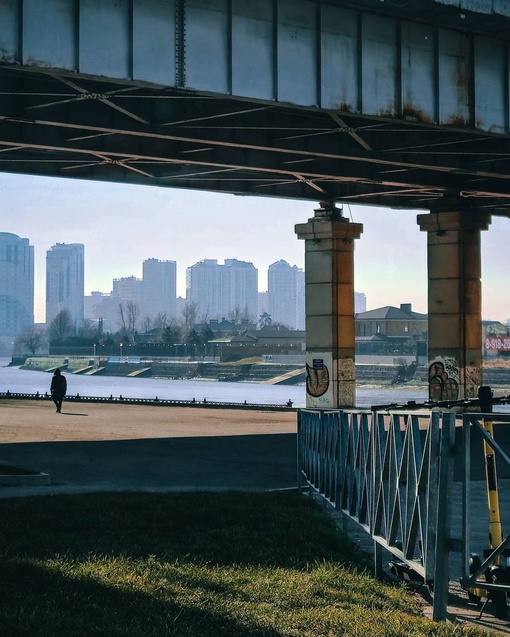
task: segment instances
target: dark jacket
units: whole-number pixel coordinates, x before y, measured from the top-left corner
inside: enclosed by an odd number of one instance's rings
[[[67,382],[65,376],[58,374],[60,375],[54,375],[52,379],[51,386],[51,393],[53,396],[64,397],[66,393],[67,387]]]

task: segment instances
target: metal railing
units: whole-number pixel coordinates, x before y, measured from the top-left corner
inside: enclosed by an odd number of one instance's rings
[[[462,443],[463,472],[462,479],[462,574],[461,581],[462,587],[476,596],[481,594],[487,598],[492,597],[497,615],[499,603],[503,605],[503,612],[505,617],[506,595],[510,595],[510,534],[505,539],[502,532],[502,522],[500,508],[505,514],[508,523],[508,497],[506,497],[505,506],[501,507],[503,497],[508,495],[506,490],[502,490],[503,481],[497,479],[496,462],[499,471],[503,470],[508,476],[510,467],[510,458],[498,442],[496,435],[491,435],[493,426],[509,425],[510,416],[492,414],[466,414],[463,418]],[[473,440],[478,441],[482,440],[485,448],[486,489],[489,508],[488,513],[489,543],[481,558],[474,562],[471,550],[471,537],[473,525],[469,515],[472,502],[472,488],[475,483],[471,462]],[[487,422],[490,422],[490,431],[487,430]]]
[[[434,590],[433,617],[438,620],[446,617],[449,557],[451,549],[449,540],[450,500],[455,442],[455,414],[444,412],[430,412],[426,414],[299,410],[298,415],[298,461],[300,474],[309,486],[356,522],[373,539],[376,574],[382,575],[382,548],[388,551],[427,583],[432,584]]]
[[[170,399],[154,398],[140,398],[110,395],[109,397],[93,396],[82,396],[78,394],[74,395],[66,395],[64,401],[76,403],[106,403],[124,405],[145,405],[167,407],[175,406],[186,407],[223,408],[244,410],[263,409],[267,411],[297,411],[297,408],[292,406],[292,401],[288,400],[286,404],[263,403],[240,403],[216,401],[206,399],[200,400],[193,399],[189,400]],[[0,392],[0,401],[5,400],[24,400],[47,401],[51,400],[51,395],[47,393],[19,393],[7,391],[5,392]]]

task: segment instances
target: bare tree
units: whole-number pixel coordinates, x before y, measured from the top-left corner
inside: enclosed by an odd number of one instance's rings
[[[143,330],[146,334],[152,330],[153,328],[153,319],[148,315],[146,315],[142,320],[142,326]]]
[[[77,331],[77,335],[82,338],[89,339],[93,339],[97,337],[97,327],[93,320],[85,319]]]
[[[210,311],[209,307],[201,314],[199,322],[205,324],[206,324],[209,322],[210,318]]]
[[[49,339],[61,342],[65,341],[67,337],[71,334],[73,325],[72,317],[70,312],[66,307],[59,312],[57,314],[51,322],[49,328]]]
[[[241,322],[241,318],[242,314],[241,309],[239,306],[235,306],[234,310],[229,311],[227,316],[230,321],[236,325],[237,325]]]
[[[125,309],[121,301],[118,306],[119,316],[121,327],[121,332],[124,337],[127,333],[126,314]]]
[[[136,330],[138,319],[140,313],[140,309],[138,304],[132,301],[127,301],[126,305],[127,311],[128,334],[132,340],[136,332]]]
[[[248,305],[246,303],[241,314],[241,322],[245,322],[254,323],[256,322],[256,317],[254,314],[250,313]]]
[[[164,328],[168,326],[169,323],[167,314],[164,312],[159,312],[154,319],[153,324],[154,328],[159,330],[163,330]]]
[[[43,345],[43,333],[39,330],[37,330],[33,327],[29,327],[16,337],[14,344],[15,351],[20,353],[24,349],[28,350],[33,355],[35,355],[36,351]]]
[[[184,332],[185,336],[186,336],[191,332],[195,325],[198,311],[198,303],[195,301],[190,301],[186,303],[182,312]]]
[[[138,304],[132,301],[127,301],[125,305],[123,303],[119,303],[119,317],[121,325],[121,332],[123,337],[133,340],[136,330],[140,309]]]

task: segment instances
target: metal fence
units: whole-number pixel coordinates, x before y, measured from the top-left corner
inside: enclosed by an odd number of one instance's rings
[[[82,396],[78,394],[74,395],[65,395],[65,402],[106,403],[121,405],[145,405],[167,407],[177,406],[184,407],[223,408],[245,410],[262,409],[268,411],[295,411],[298,409],[293,407],[290,399],[286,404],[260,403],[240,403],[213,401],[205,399],[201,400],[195,400],[161,399],[157,396],[154,398],[141,398],[117,396]],[[47,393],[19,393],[7,391],[5,392],[0,392],[0,402],[3,400],[25,400],[48,401],[52,400],[51,395]]]
[[[456,415],[449,412],[392,413],[348,411],[323,411],[299,410],[298,415],[298,463],[301,480],[358,524],[373,539],[376,574],[382,575],[382,553],[384,548],[402,565],[433,589],[433,619],[446,619],[450,556],[453,551],[461,551],[464,556],[464,586],[473,585],[473,580],[466,570],[469,559],[469,539],[468,526],[470,434],[475,416],[464,415],[464,444],[456,445]],[[461,476],[462,488],[463,534],[456,542],[452,540],[452,491],[455,465],[467,467]],[[481,568],[472,576],[477,577],[485,571]]]
[[[466,414],[463,419],[462,442],[463,473],[462,478],[462,586],[472,598],[485,597],[492,600],[496,616],[507,617],[507,597],[510,593],[510,534],[504,539],[503,530],[504,522],[509,523],[508,496],[507,480],[510,475],[510,459],[503,447],[509,443],[508,425],[510,424],[510,417],[497,414]],[[483,441],[485,453],[485,485],[488,504],[488,544],[481,556],[472,554],[471,549],[474,526],[470,513],[473,506],[473,493],[477,483],[476,469],[473,468],[471,460],[473,456],[472,446]],[[481,514],[479,508],[476,512],[478,518]],[[498,472],[502,475],[503,479],[498,479]],[[500,432],[496,430],[499,426]]]

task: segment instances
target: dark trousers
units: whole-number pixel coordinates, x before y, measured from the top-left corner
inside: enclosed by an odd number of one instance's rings
[[[60,395],[53,394],[52,397],[53,401],[56,406],[57,410],[57,412],[61,412],[61,409],[64,396]]]

